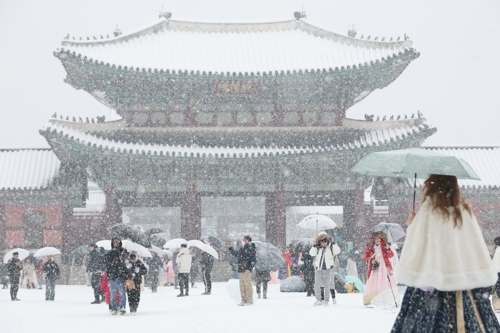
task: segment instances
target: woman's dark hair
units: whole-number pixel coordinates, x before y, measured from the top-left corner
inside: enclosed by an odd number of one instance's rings
[[[457,179],[455,176],[441,175],[430,175],[428,179],[424,183],[424,201],[427,196],[431,197],[432,203],[433,201],[434,210],[437,210],[447,218],[451,216],[453,217],[455,227],[461,228],[463,223],[462,218],[462,212],[460,208],[464,209],[472,215],[471,208],[461,195]],[[448,210],[449,207],[454,207],[453,211]]]
[[[500,247],[500,235],[498,238],[497,236],[494,240],[494,245],[498,247]]]
[[[244,238],[250,242],[252,241],[252,239],[249,235],[245,235]]]

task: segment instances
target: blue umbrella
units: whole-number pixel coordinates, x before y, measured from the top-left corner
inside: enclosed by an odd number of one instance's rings
[[[358,290],[362,293],[364,292],[364,285],[358,277],[350,276],[346,276],[345,279],[348,283],[353,283]]]

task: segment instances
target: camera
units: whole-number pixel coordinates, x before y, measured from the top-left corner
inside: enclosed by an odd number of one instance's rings
[[[376,261],[375,262],[372,266],[372,270],[376,270],[380,265],[380,263]]]

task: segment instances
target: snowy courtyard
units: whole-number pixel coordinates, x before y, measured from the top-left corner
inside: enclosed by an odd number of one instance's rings
[[[72,286],[60,285],[56,287],[55,302],[44,302],[44,290],[31,290],[21,289],[19,293],[20,302],[10,302],[7,289],[1,291],[1,317],[9,320],[2,320],[2,332],[13,332],[20,333],[37,331],[54,333],[65,332],[126,332],[139,329],[143,332],[155,332],[161,330],[172,332],[248,332],[313,332],[326,331],[339,333],[370,332],[389,332],[398,312],[366,308],[362,304],[362,294],[338,294],[336,305],[313,307],[315,299],[306,297],[305,293],[281,293],[278,285],[269,285],[268,300],[254,299],[255,305],[247,307],[239,307],[229,296],[224,283],[215,283],[211,296],[200,296],[204,289],[200,283],[197,288],[191,290],[189,297],[177,298],[178,291],[171,287],[161,287],[155,295],[146,289],[142,294],[137,316],[131,316],[128,310],[125,316],[111,316],[106,304],[92,305],[92,288],[85,286]]]

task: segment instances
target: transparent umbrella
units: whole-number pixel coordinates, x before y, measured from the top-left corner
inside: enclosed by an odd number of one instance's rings
[[[304,218],[297,226],[303,229],[316,230],[316,234],[320,230],[333,229],[337,227],[337,225],[333,220],[326,216],[322,215],[309,215]]]

